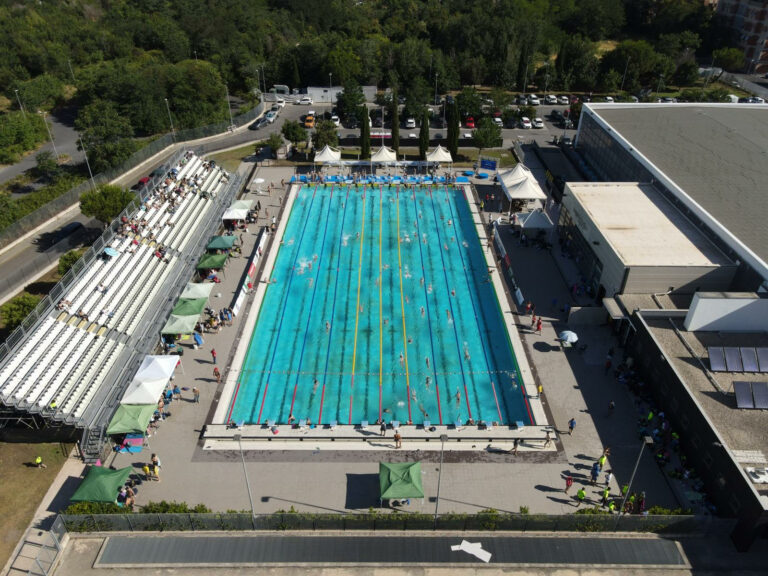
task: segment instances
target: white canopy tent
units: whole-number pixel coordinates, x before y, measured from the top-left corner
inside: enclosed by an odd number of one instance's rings
[[[248,217],[248,213],[254,204],[254,200],[239,200],[234,202],[224,213],[221,220],[244,220]]]
[[[214,285],[211,283],[188,283],[179,298],[186,298],[190,299],[205,298],[209,297]]]
[[[433,151],[426,155],[426,159],[428,162],[439,163],[453,163],[453,159],[449,151],[445,148],[440,145],[438,145]]]
[[[122,404],[153,404],[157,402],[174,372],[175,368],[179,361],[179,357],[174,355],[165,356],[146,356],[136,374],[126,390],[120,402]]]
[[[339,163],[341,158],[341,154],[340,150],[334,149],[327,144],[323,149],[315,154],[313,162],[318,163]]]
[[[380,164],[395,163],[397,160],[397,156],[394,150],[390,148],[385,146],[381,146],[371,157],[371,162]]]
[[[539,200],[546,201],[547,196],[530,170],[522,164],[517,164],[514,168],[498,174],[498,179],[504,192],[509,200]]]
[[[531,212],[523,212],[515,214],[516,224],[520,226],[523,230],[529,230],[538,229],[549,230],[555,227],[547,214],[542,210],[535,210]]]

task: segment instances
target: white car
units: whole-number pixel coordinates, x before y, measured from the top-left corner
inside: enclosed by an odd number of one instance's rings
[[[311,97],[307,96],[306,96],[296,101],[296,104],[301,105],[312,105],[313,101]]]
[[[566,105],[570,104],[570,101],[568,96],[566,95],[561,95],[558,99],[558,103],[562,105]]]
[[[545,98],[545,104],[552,105],[554,105],[558,103],[557,97],[554,95],[547,95]]]
[[[416,128],[416,122],[414,118],[407,118],[405,122],[405,128],[410,129]]]
[[[606,96],[605,98],[605,102],[609,103],[613,103],[614,102],[614,98],[610,96]]]
[[[307,116],[311,116],[316,117],[316,111],[312,109],[311,109],[307,111]]]
[[[341,126],[340,125],[340,120],[338,116],[337,115],[333,115],[330,119],[334,124],[337,127]]]
[[[544,125],[543,121],[540,117],[536,117],[532,122],[532,124],[533,128],[538,129],[543,129]]]
[[[265,117],[266,119],[270,124],[274,122],[277,117],[277,113],[273,111],[269,111],[266,115]]]
[[[282,98],[277,98],[276,103],[276,105],[280,107],[281,108],[285,107],[286,103],[286,101]]]
[[[493,120],[494,124],[500,127],[501,128],[503,128],[503,122],[502,118],[498,117],[494,117]]]
[[[532,128],[532,124],[530,119],[526,117],[522,117],[520,121],[520,127],[524,129],[530,129]]]
[[[532,94],[528,96],[528,104],[531,106],[537,106],[541,103],[537,95],[533,94]]]

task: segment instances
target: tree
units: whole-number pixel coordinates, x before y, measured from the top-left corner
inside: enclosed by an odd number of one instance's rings
[[[52,152],[48,151],[42,151],[36,155],[36,165],[33,173],[39,177],[54,182],[61,172],[61,168],[58,163]]]
[[[103,185],[95,190],[89,190],[81,195],[80,200],[80,208],[82,213],[87,216],[96,218],[104,223],[109,223],[121,213],[135,197],[134,193],[126,189],[113,185]]]
[[[679,65],[673,77],[674,82],[679,86],[691,86],[695,84],[699,77],[698,66],[694,60],[688,60]]]
[[[371,153],[370,128],[370,119],[367,107],[362,105],[359,110],[360,130],[360,158],[369,158]]]
[[[396,90],[392,90],[391,106],[392,140],[392,148],[397,152],[399,151],[400,137],[399,131],[400,127],[399,108],[398,99]]]
[[[477,119],[480,115],[482,110],[482,100],[476,89],[472,87],[466,87],[455,98],[461,117],[472,116]]]
[[[322,120],[316,124],[315,131],[312,136],[313,147],[317,150],[324,148],[327,145],[335,148],[338,147],[338,134],[336,125],[331,120]]]
[[[426,159],[430,141],[429,129],[430,121],[429,111],[425,109],[422,114],[421,124],[419,134],[419,156],[422,161]]]
[[[456,159],[458,154],[458,147],[460,127],[460,123],[458,107],[455,101],[449,105],[447,112],[448,129],[447,140],[447,147],[453,158]]]
[[[300,122],[287,120],[284,123],[281,130],[283,136],[296,147],[301,142],[306,142],[307,138],[307,130],[302,126]]]
[[[277,157],[278,150],[284,145],[283,137],[278,133],[275,132],[270,135],[266,141],[266,145],[270,148],[271,154],[273,158]]]
[[[74,265],[80,258],[86,249],[74,249],[65,253],[59,258],[58,269],[58,274],[63,277]]]
[[[490,148],[502,146],[501,128],[489,117],[481,118],[473,135],[474,141],[480,152],[485,148]]]
[[[365,97],[359,84],[352,79],[345,84],[342,92],[337,95],[336,101],[336,105],[339,117],[345,119],[355,115],[359,109],[365,102]]]
[[[120,115],[113,103],[103,100],[97,100],[81,109],[74,126],[82,135],[77,149],[82,149],[82,142],[87,145],[90,164],[94,172],[101,172],[118,165],[127,159],[136,149],[136,145],[131,138],[134,134],[132,126],[126,118]]]
[[[744,52],[738,49],[728,47],[715,50],[712,53],[715,65],[727,71],[737,71],[742,69],[744,65]]]
[[[34,310],[41,298],[41,297],[26,293],[22,293],[0,306],[0,316],[5,326],[5,329],[9,331],[13,330],[20,325],[29,314]]]

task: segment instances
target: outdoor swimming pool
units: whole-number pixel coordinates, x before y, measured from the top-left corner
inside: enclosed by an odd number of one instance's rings
[[[228,421],[251,423],[287,423],[290,417],[315,423],[359,424],[378,420],[449,425],[470,420],[490,422],[534,424],[521,381],[518,368],[470,209],[462,188],[450,186],[344,186],[336,185],[302,185],[295,199],[228,412]]]

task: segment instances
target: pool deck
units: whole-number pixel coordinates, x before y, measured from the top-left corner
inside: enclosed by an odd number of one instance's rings
[[[203,437],[205,450],[226,450],[239,449],[234,439],[238,435],[243,450],[277,449],[277,445],[292,441],[319,441],[340,442],[334,445],[335,450],[361,449],[354,441],[366,440],[370,433],[379,434],[379,425],[372,425],[363,429],[359,426],[343,426],[301,427],[282,424],[272,427],[261,424],[249,424],[233,427],[227,425],[238,386],[240,370],[244,363],[277,258],[280,246],[279,242],[273,242],[266,254],[261,273],[248,304],[242,334],[226,375],[219,402],[211,423],[207,425]],[[503,280],[499,273],[491,273],[491,278],[516,361],[529,408],[535,424],[531,426],[498,426],[481,429],[477,426],[434,425],[435,431],[425,430],[421,425],[402,425],[402,432],[410,441],[419,441],[421,450],[440,450],[439,437],[444,434],[449,441],[464,441],[501,442],[504,449],[511,449],[514,440],[530,440],[540,444],[544,443],[549,432],[554,440],[555,430],[549,424],[535,384]],[[489,239],[470,185],[454,185],[463,189],[481,245],[485,246]],[[282,239],[301,184],[290,184],[281,214],[273,239]],[[492,251],[484,247],[483,252],[490,272],[496,269]],[[551,442],[546,450],[555,450],[555,443]]]

